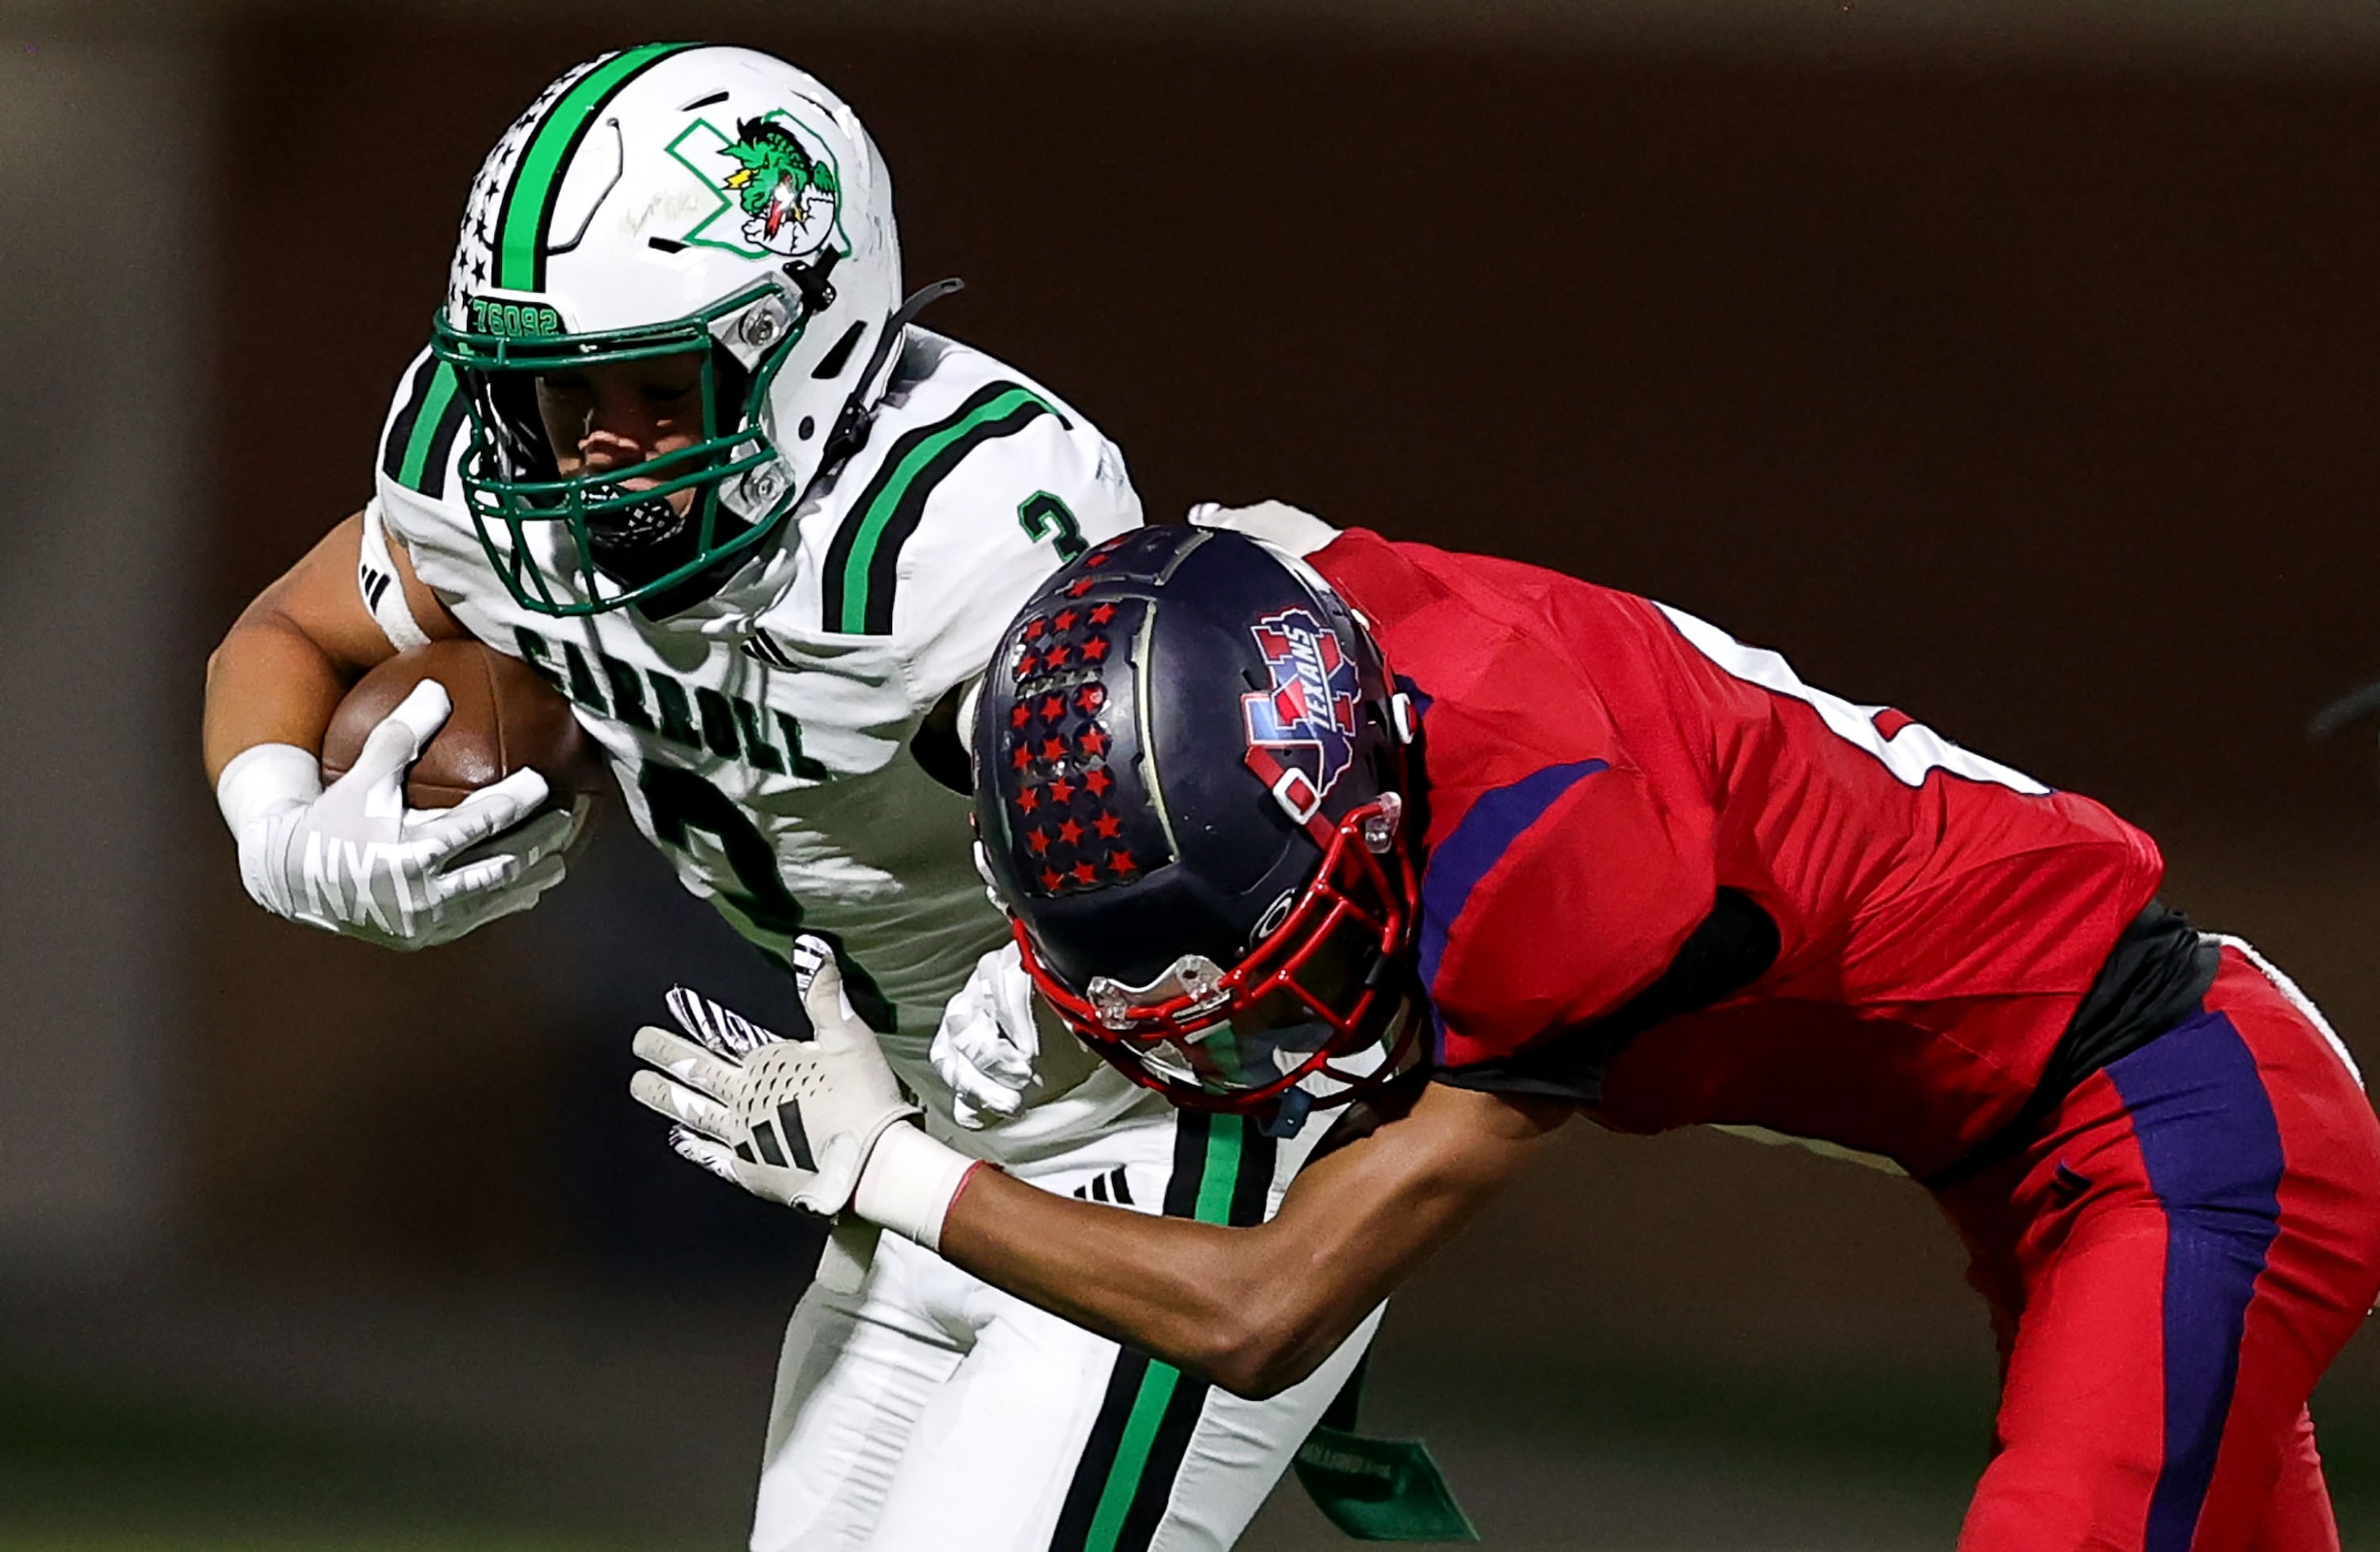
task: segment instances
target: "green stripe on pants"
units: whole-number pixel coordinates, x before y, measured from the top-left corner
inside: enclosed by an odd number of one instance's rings
[[[1115,1552],[1123,1523],[1138,1488],[1161,1419],[1182,1376],[1179,1369],[1151,1361],[1144,1374],[1085,1544],[1087,1552]],[[1209,1131],[1194,1215],[1196,1221],[1219,1224],[1226,1223],[1241,1160],[1246,1122],[1236,1118],[1215,1116]]]

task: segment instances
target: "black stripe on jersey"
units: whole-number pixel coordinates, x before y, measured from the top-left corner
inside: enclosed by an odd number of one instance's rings
[[[458,390],[450,395],[443,412],[434,425],[429,452],[420,473],[419,494],[433,500],[442,499],[444,495],[455,442],[467,415],[468,394]]]
[[[387,431],[382,450],[381,467],[385,476],[393,481],[399,480],[415,426],[430,395],[431,386],[439,364],[433,356],[425,354],[414,371],[406,389],[404,404]]]
[[[773,667],[784,670],[794,670],[796,665],[781,646],[769,637],[765,631],[756,631],[742,643],[742,650],[747,656]]]
[[[890,635],[901,551],[921,520],[926,501],[940,484],[983,442],[1016,433],[1041,415],[1057,413],[1030,390],[1016,382],[994,381],[976,392],[949,417],[905,433],[890,448],[856,500],[851,504],[829,548],[822,584],[821,626],[828,632],[845,632],[849,579],[855,551],[860,548],[864,577],[860,635]],[[1002,414],[986,417],[984,411],[1002,396],[1029,395]],[[920,467],[909,468],[911,456],[929,442],[943,443]],[[889,503],[890,512],[880,523],[870,525],[880,507]]]

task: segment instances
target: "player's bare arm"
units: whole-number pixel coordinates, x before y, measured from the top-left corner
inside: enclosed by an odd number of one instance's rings
[[[209,661],[203,752],[210,782],[237,754],[261,744],[284,744],[317,751],[344,690],[398,649],[366,603],[358,581],[367,519],[358,512],[333,528],[310,552],[250,602]],[[698,357],[680,353],[543,374],[536,382],[536,406],[564,475],[626,468],[686,450],[698,439],[688,424],[689,408],[698,404]],[[429,640],[457,638],[466,631],[416,572],[401,540],[388,535],[386,554],[414,624]],[[632,475],[620,481],[625,490],[650,487],[654,478]],[[668,498],[681,515],[693,497],[683,489]]]
[[[916,1104],[968,1129],[967,1146],[1062,1191],[1079,1179],[1162,1203],[1175,1176],[1199,1181],[1173,1120],[1065,1037],[1041,1045],[1026,978],[970,866],[964,699],[1006,619],[1058,564],[1142,518],[1121,454],[1080,411],[1014,368],[909,321],[950,285],[905,285],[883,162],[846,103],[794,66],[741,49],[660,43],[603,55],[566,73],[502,137],[477,175],[429,345],[399,376],[372,467],[377,525],[324,567],[344,606],[385,530],[468,635],[436,655],[400,651],[340,700],[333,744],[428,658],[497,655],[553,694],[602,751],[633,822],[692,889],[767,954],[784,956],[803,924],[825,933],[905,1090],[881,1068],[844,1109],[862,1132]],[[1138,1360],[888,1235],[880,1274],[860,1280],[856,1234],[790,1321],[755,1513],[754,1546],[1028,1546],[1051,1542],[1044,1509],[1111,1471],[1075,1420],[1099,1412]],[[1305,1385],[1263,1403],[1183,1387],[1158,1448],[1118,1468],[1135,1478],[1132,1538],[1226,1546],[1259,1504],[1368,1340],[1369,1322]],[[309,860],[389,855],[413,832],[362,806],[354,829],[260,831],[270,905],[326,914],[356,880],[311,878]],[[317,717],[250,729],[289,787],[314,785]],[[844,1148],[810,1186],[728,1156],[772,1200],[848,1196],[860,1158]],[[1305,1149],[1247,1149],[1233,1207],[1276,1200]],[[386,649],[368,635],[316,675],[317,701]],[[398,648],[416,638],[376,576],[363,591]],[[844,1470],[851,1449],[900,1464],[897,1485]],[[932,1373],[930,1407],[903,1410],[892,1387]],[[928,1031],[965,1074],[957,1093],[927,1059]],[[683,997],[672,1012],[714,1032],[730,1026]],[[457,684],[449,746],[474,707]]]
[[[242,884],[255,902],[286,919],[401,950],[433,946],[528,906],[562,878],[572,819],[561,811],[540,812],[549,793],[541,776],[527,769],[480,791],[453,810],[417,812],[405,806],[405,774],[452,709],[443,685],[426,679],[372,730],[346,774],[325,785],[320,761],[324,734],[348,687],[398,648],[366,600],[359,578],[369,518],[361,512],[344,521],[249,604],[209,659],[202,740],[205,763],[222,812],[237,843]],[[400,588],[413,631],[427,639],[455,638],[466,633],[415,574],[400,545],[383,542],[392,588]],[[507,843],[465,860],[461,855],[499,835]]]
[[[528,906],[561,878],[567,825],[556,814],[532,819],[548,794],[541,776],[528,770],[474,797],[449,818],[403,812],[393,788],[450,710],[443,686],[427,680],[376,729],[351,776],[324,792],[318,765],[325,732],[349,686],[406,643],[462,637],[466,629],[419,576],[396,535],[373,529],[369,511],[345,520],[248,607],[210,661],[203,742],[207,771],[240,845],[243,881],[258,903],[289,918],[403,948],[429,946]],[[688,410],[699,405],[699,357],[681,352],[539,374],[534,382],[536,410],[561,471],[571,476],[619,473],[619,488],[633,492],[656,485],[650,467],[695,445]],[[519,825],[516,848],[498,858],[444,867],[455,852]],[[669,509],[682,519],[693,495],[684,488],[667,495]],[[363,577],[385,572],[387,594],[368,600]],[[358,859],[345,877],[336,858]]]
[[[985,1281],[1248,1398],[1272,1396],[1313,1372],[1384,1298],[1526,1165],[1542,1138],[1569,1116],[1567,1105],[1409,1081],[1354,1106],[1267,1224],[1239,1229],[1139,1214],[1061,1196],[967,1160],[909,1123],[875,1040],[850,1011],[827,946],[804,938],[795,958],[814,1038],[791,1042],[682,990],[671,1000],[679,1030],[643,1029],[634,1049],[657,1070],[638,1073],[631,1092],[675,1124],[672,1144],[681,1155],[762,1196],[824,1215],[845,1211],[923,1243]]]
[[[260,744],[282,744],[319,751],[324,732],[346,688],[396,649],[367,607],[357,581],[365,518],[358,512],[335,526],[299,561],[250,601],[208,660],[202,750],[208,781],[213,783],[235,756]],[[390,555],[414,619],[432,640],[458,637],[462,630],[431,591],[417,578],[400,545],[390,543]]]
[[[2380,1289],[2380,1123],[2347,1050],[2301,992],[2240,942],[2201,932],[2156,896],[2163,863],[2150,840],[2100,806],[1803,683],[1786,661],[1677,610],[1525,567],[1343,533],[1303,570],[1241,539],[1148,527],[1087,552],[1026,607],[992,662],[974,731],[981,870],[1012,915],[1019,963],[1072,1033],[1140,1082],[1195,1106],[1293,1126],[1314,1104],[1394,1091],[1410,1063],[1432,1073],[1413,1109],[1303,1175],[1273,1230],[1232,1232],[1028,1199],[1008,1181],[951,1175],[914,1127],[861,1128],[803,1094],[795,1107],[821,1158],[869,1152],[847,1209],[1226,1384],[1261,1388],[1447,1234],[1511,1172],[1563,1104],[1628,1133],[1730,1122],[1883,1156],[1928,1186],[1968,1243],[2010,1360],[1995,1451],[1960,1538],[1979,1552],[2060,1546],[2338,1548],[2305,1400]],[[790,1122],[779,1105],[680,1150],[717,1168]],[[840,1097],[867,1093],[867,1073],[804,1055],[776,1061]],[[2311,1268],[2284,1292],[2256,1268]],[[2126,1340],[2073,1341],[2078,1318]]]
[[[1246,1397],[1270,1396],[1311,1373],[1379,1302],[1456,1232],[1536,1155],[1538,1143],[1570,1115],[1568,1107],[1421,1083],[1378,1097],[1378,1124],[1352,1130],[1354,1135],[1300,1173],[1273,1220],[1239,1230],[1136,1213],[1060,1196],[983,1169],[971,1175],[945,1216],[938,1248],[952,1262],[1041,1306]]]

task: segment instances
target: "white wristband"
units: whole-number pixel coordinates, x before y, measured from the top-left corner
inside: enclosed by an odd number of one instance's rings
[[[236,837],[249,820],[285,803],[311,803],[322,794],[320,762],[311,751],[287,744],[269,743],[250,746],[234,757],[221,771],[214,788],[220,813]]]
[[[851,1206],[860,1217],[935,1251],[944,1219],[967,1174],[978,1162],[936,1141],[912,1123],[905,1122],[890,1125],[875,1143],[856,1188]]]

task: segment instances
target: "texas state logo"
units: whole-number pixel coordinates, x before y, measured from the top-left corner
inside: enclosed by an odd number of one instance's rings
[[[681,239],[687,244],[721,248],[756,260],[772,254],[790,259],[808,258],[833,242],[837,251],[848,252],[848,243],[839,239],[840,186],[837,173],[823,147],[806,140],[798,123],[781,112],[736,122],[734,138],[700,118],[669,143],[669,154],[704,181],[716,203]]]
[[[1271,673],[1271,688],[1242,697],[1248,743],[1272,751],[1284,766],[1302,770],[1314,782],[1318,802],[1353,763],[1358,673],[1335,634],[1303,609],[1290,609],[1265,618],[1250,629]]]

